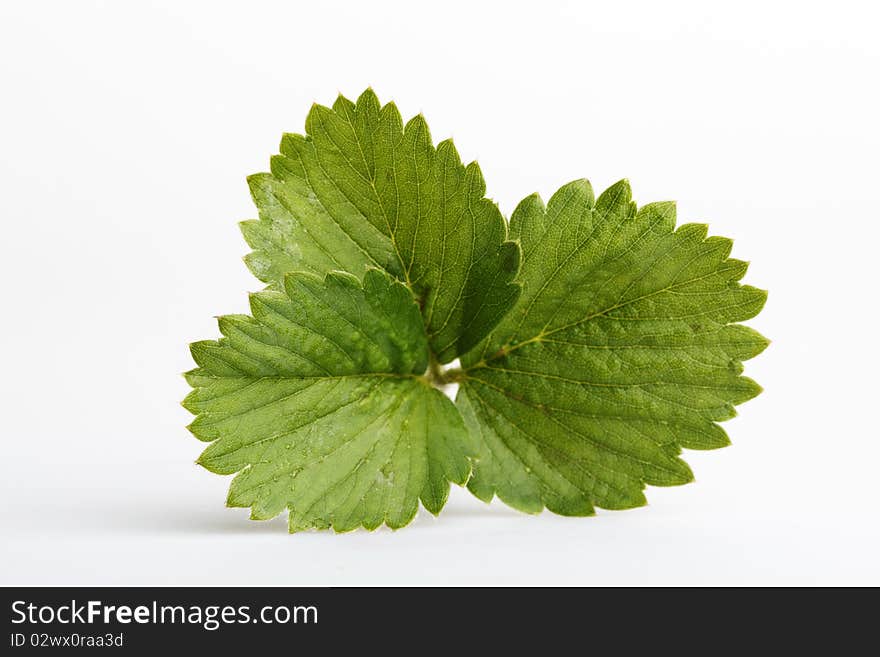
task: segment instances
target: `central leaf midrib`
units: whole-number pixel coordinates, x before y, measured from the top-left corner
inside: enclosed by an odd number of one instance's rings
[[[376,188],[374,176],[370,175],[365,179],[369,184],[376,202],[380,209],[388,231],[388,236],[401,267],[404,277],[404,282],[415,298],[415,292],[410,277],[411,262],[409,268],[405,263],[396,239],[396,225],[392,227],[390,220]],[[370,166],[366,159],[361,140],[355,125],[346,113],[344,119],[351,129],[361,157],[367,171],[370,172]],[[319,162],[322,170],[338,191],[356,208],[366,222],[371,223],[365,214],[349,197],[336,181]],[[330,131],[324,130],[327,136],[339,152],[344,155],[344,151],[333,139]],[[362,178],[356,168],[349,163],[349,167]],[[393,143],[391,149],[393,159],[394,149]],[[322,125],[324,125],[323,119],[319,119]],[[399,192],[397,198],[399,208]],[[396,187],[396,174],[394,178]],[[399,217],[395,218],[399,221]]]
[[[498,349],[495,354],[468,367],[464,368],[464,372],[481,368],[492,361],[507,355],[527,345],[542,341],[546,337],[561,332],[588,322],[614,311],[632,304],[672,290],[676,288],[703,280],[719,273],[713,270],[707,274],[680,282],[641,296],[614,305],[576,321],[539,334],[513,345],[507,344]]]

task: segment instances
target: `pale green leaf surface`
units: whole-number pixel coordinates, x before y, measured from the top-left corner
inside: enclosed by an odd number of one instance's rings
[[[349,273],[330,273],[323,279],[307,273],[287,274],[281,287],[251,295],[251,314],[220,317],[221,339],[194,343],[191,350],[198,367],[186,375],[193,389],[183,405],[197,416],[189,428],[199,439],[211,442],[198,461],[212,472],[237,475],[230,486],[228,505],[251,508],[253,519],[268,519],[289,508],[290,531],[332,527],[340,532],[362,526],[371,530],[384,523],[395,529],[410,522],[420,503],[436,515],[447,500],[450,482],[464,484],[470,473],[471,440],[453,403],[423,378],[428,362],[428,345],[418,306],[407,288],[380,270],[368,269],[361,282]]]
[[[521,243],[522,261],[518,280],[524,287],[517,303],[486,340],[463,358],[457,404],[481,451],[469,489],[484,501],[496,495],[514,507],[535,513],[545,507],[565,515],[588,515],[597,507],[619,509],[645,504],[644,485],[680,485],[693,479],[690,469],[679,457],[681,448],[710,449],[727,445],[727,435],[717,423],[735,415],[734,406],[759,394],[760,386],[741,374],[743,361],[763,351],[768,342],[755,331],[735,323],[757,315],[766,300],[766,292],[739,283],[748,265],[730,258],[731,240],[706,236],[706,225],[688,224],[675,228],[675,205],[656,202],[636,209],[627,181],[617,183],[595,200],[589,183],[581,179],[562,187],[545,206],[536,195],[523,200],[511,217],[510,236]]]
[[[420,114],[404,124],[393,102],[383,106],[369,89],[353,103],[341,95],[331,108],[315,104],[307,117],[306,135],[285,134],[278,154],[271,159],[271,172],[250,177],[251,192],[259,211],[259,219],[242,223],[243,234],[254,251],[245,258],[256,277],[277,287],[288,271],[308,271],[321,275],[331,270],[343,270],[361,277],[368,267],[381,267],[406,283],[419,301],[431,348],[439,362],[447,363],[467,351],[485,337],[515,302],[520,288],[512,283],[519,261],[518,247],[507,239],[506,223],[494,203],[485,198],[485,184],[477,163],[463,165],[451,140],[434,147],[426,122]]]

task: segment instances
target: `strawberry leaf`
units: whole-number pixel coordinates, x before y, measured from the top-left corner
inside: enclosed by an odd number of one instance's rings
[[[520,256],[515,244],[506,240],[507,226],[496,205],[484,197],[485,184],[477,163],[464,166],[450,139],[434,147],[425,120],[420,114],[404,124],[394,103],[382,106],[371,89],[361,95],[356,104],[340,96],[331,108],[314,104],[306,121],[306,135],[286,134],[281,141],[281,153],[271,159],[271,173],[253,175],[248,181],[261,218],[242,223],[243,234],[254,251],[245,259],[255,276],[277,286],[287,272],[302,270],[320,274],[339,269],[361,277],[368,267],[380,267],[403,280],[419,300],[432,351],[441,363],[447,363],[476,345],[505,314],[517,298],[518,287],[512,283]]]
[[[735,406],[759,394],[760,386],[742,374],[744,361],[762,352],[768,340],[738,322],[754,317],[765,304],[766,292],[741,283],[747,263],[730,258],[731,239],[708,236],[705,224],[677,225],[673,203],[652,203],[637,209],[625,180],[596,197],[585,179],[564,185],[545,206],[536,194],[519,203],[508,226],[486,193],[478,165],[463,165],[449,140],[435,147],[421,115],[404,124],[394,104],[381,105],[369,89],[354,103],[340,96],[332,107],[313,106],[303,135],[286,134],[268,172],[248,179],[260,218],[241,224],[252,251],[245,261],[268,288],[251,296],[251,314],[220,317],[221,338],[190,345],[198,367],[185,375],[193,389],[183,403],[196,417],[189,429],[208,445],[197,462],[214,473],[233,475],[227,504],[251,509],[253,519],[268,519],[288,509],[290,530],[401,527],[412,520],[420,503],[435,515],[444,507],[451,483],[466,485],[481,500],[499,499],[522,511],[590,516],[596,508],[623,509],[645,504],[645,485],[672,486],[693,480],[681,449],[716,449],[730,442],[718,423],[735,415]],[[459,384],[455,404],[444,393],[445,384]],[[460,368],[442,367],[458,357]]]
[[[707,236],[705,225],[687,224],[675,229],[675,206],[670,203],[655,203],[635,208],[627,181],[616,184],[594,201],[591,185],[582,179],[562,187],[545,206],[536,195],[526,198],[511,218],[511,236],[521,241],[523,260],[519,280],[524,288],[517,304],[483,344],[463,359],[457,405],[482,447],[470,489],[479,499],[490,500],[495,494],[515,508],[535,513],[544,507],[564,515],[590,515],[596,507],[620,510],[645,504],[644,485],[680,485],[693,479],[689,467],[679,458],[680,448],[711,449],[728,444],[726,433],[716,423],[734,416],[734,406],[757,395],[761,388],[742,374],[742,361],[761,353],[768,341],[752,330],[734,323],[757,315],[766,300],[766,292],[738,283],[748,265],[730,258],[731,240]]]
[[[417,306],[408,289],[379,270],[367,270],[362,284],[349,274],[331,273],[323,280],[306,273],[288,273],[283,290],[267,290],[251,296],[252,314],[220,317],[221,340],[193,343],[191,351],[199,367],[186,375],[193,389],[183,405],[197,416],[189,428],[199,439],[212,442],[197,461],[212,473],[237,474],[229,489],[228,506],[251,507],[253,519],[268,519],[289,508],[290,531],[331,527],[340,532],[361,526],[372,530],[383,523],[395,529],[408,523],[416,513],[419,500],[431,513],[438,513],[447,499],[450,481],[463,485],[469,476],[472,451],[467,433],[452,401],[423,378],[429,350]]]

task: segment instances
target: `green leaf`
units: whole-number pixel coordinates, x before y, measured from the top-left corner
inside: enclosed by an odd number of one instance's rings
[[[743,375],[743,362],[764,350],[768,340],[739,323],[759,313],[767,293],[740,283],[748,265],[730,257],[731,240],[707,236],[706,225],[676,225],[674,204],[657,202],[637,209],[625,180],[596,198],[584,179],[563,186],[545,206],[535,194],[516,208],[509,225],[486,196],[479,166],[463,164],[450,140],[434,146],[422,116],[404,122],[392,102],[383,106],[369,89],[354,103],[340,96],[332,107],[312,106],[304,135],[286,134],[268,172],[248,178],[260,217],[240,225],[251,249],[246,263],[268,288],[251,296],[251,314],[220,317],[221,339],[191,346],[198,368],[186,374],[193,390],[183,403],[196,417],[189,429],[209,444],[197,462],[213,472],[234,475],[227,504],[250,508],[254,519],[270,518],[288,508],[291,532],[311,528],[401,527],[413,518],[420,504],[437,514],[447,500],[450,483],[465,484],[483,501],[497,497],[523,511],[589,516],[596,508],[621,509],[645,504],[644,487],[686,484],[693,474],[680,456],[682,449],[715,449],[730,442],[718,423],[735,415],[734,407],[761,392],[757,384]],[[450,381],[460,384],[454,405],[441,390]],[[442,368],[457,357],[461,368]]]
[[[766,292],[739,283],[748,265],[730,258],[731,240],[707,236],[707,226],[690,223],[675,229],[675,205],[657,202],[636,209],[627,181],[617,183],[595,200],[589,183],[580,179],[561,188],[545,207],[538,196],[527,197],[515,210],[510,225],[511,237],[520,241],[523,256],[519,278],[524,290],[514,308],[481,345],[463,358],[457,404],[481,451],[469,489],[487,502],[495,495],[513,507],[533,513],[545,508],[564,515],[589,515],[597,508],[622,509],[645,504],[644,485],[680,485],[693,479],[688,465],[678,457],[682,448],[713,449],[729,443],[718,422],[734,416],[734,406],[759,394],[759,385],[742,375],[742,361],[761,353],[768,341],[752,330],[734,323],[755,316],[766,302]]]
[[[470,473],[471,440],[453,403],[422,376],[429,362],[428,344],[417,304],[407,288],[378,269],[368,269],[361,282],[349,273],[329,273],[323,279],[307,273],[286,274],[282,286],[250,296],[252,316],[238,315],[220,317],[221,339],[194,343],[190,349],[199,367],[186,375],[193,389],[183,405],[197,416],[189,428],[199,439],[212,442],[197,461],[212,473],[237,474],[229,489],[228,506],[251,507],[253,519],[268,519],[289,508],[290,531],[332,527],[338,531],[387,525],[395,529],[408,523],[416,513],[419,500],[431,513],[438,513],[447,499],[450,482],[464,484]]]
[[[254,251],[245,259],[255,276],[278,287],[288,271],[307,271],[322,275],[331,270],[342,270],[361,277],[368,267],[380,267],[402,280],[419,300],[431,348],[440,363],[449,362],[481,341],[516,301],[519,289],[512,281],[518,268],[519,252],[515,244],[507,240],[506,223],[494,203],[484,198],[485,184],[477,163],[463,165],[451,141],[443,141],[435,149],[425,120],[420,114],[404,124],[393,102],[381,106],[373,91],[367,89],[354,104],[341,95],[331,108],[314,104],[306,122],[306,135],[285,134],[278,154],[271,159],[271,172],[252,176],[249,181],[260,219],[242,223],[243,234]]]

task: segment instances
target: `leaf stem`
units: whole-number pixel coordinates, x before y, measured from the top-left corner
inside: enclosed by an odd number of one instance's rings
[[[446,376],[441,364],[436,358],[432,352],[429,358],[429,363],[428,370],[425,377],[435,386],[442,386],[448,383]]]
[[[433,385],[437,387],[441,387],[462,381],[466,376],[466,370],[459,368],[444,369],[441,363],[435,357],[433,353],[430,356],[428,369],[424,377]]]
[[[444,371],[444,377],[446,384],[459,383],[466,378],[466,370],[461,368],[454,368]]]

